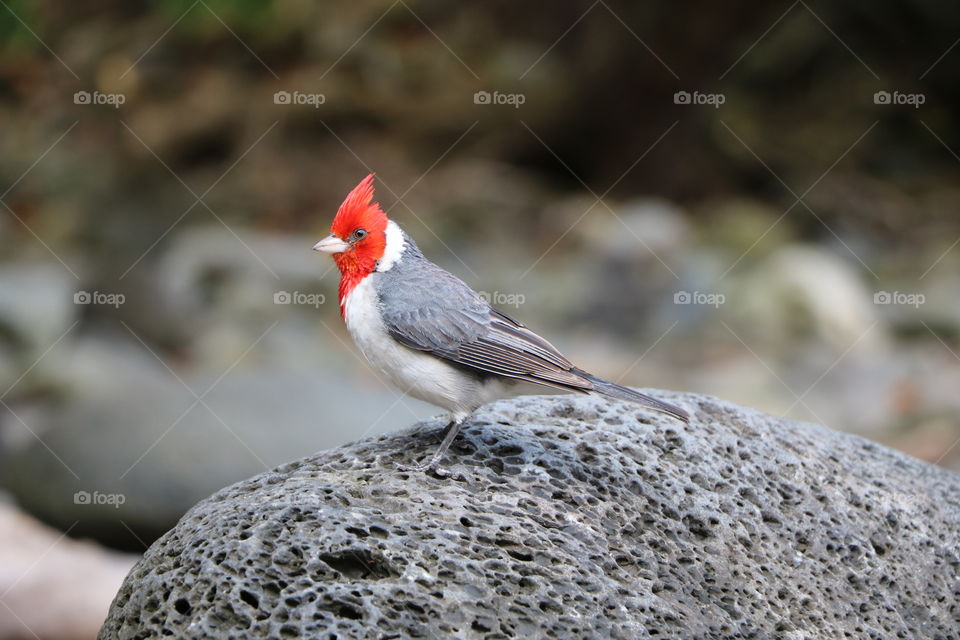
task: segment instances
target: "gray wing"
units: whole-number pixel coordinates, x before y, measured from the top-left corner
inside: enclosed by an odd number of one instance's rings
[[[458,278],[425,260],[417,260],[405,265],[402,260],[389,271],[382,273],[378,288],[382,317],[391,336],[408,347],[428,353],[473,370],[566,389],[586,391],[593,389],[593,382],[573,371],[575,366],[548,342],[505,314],[492,307]]]

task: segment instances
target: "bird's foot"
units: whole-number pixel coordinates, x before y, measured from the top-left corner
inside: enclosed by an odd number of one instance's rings
[[[437,460],[432,460],[425,463],[413,465],[407,465],[403,464],[397,465],[397,469],[402,472],[415,473],[426,473],[431,471],[440,477],[446,477],[450,475],[450,471],[439,465]]]
[[[430,458],[428,462],[417,465],[400,465],[399,470],[409,472],[428,472],[433,471],[438,477],[445,477],[450,475],[449,471],[439,466],[439,463],[449,448],[456,437],[463,423],[462,419],[458,420],[452,420],[448,425],[442,441],[439,447]]]

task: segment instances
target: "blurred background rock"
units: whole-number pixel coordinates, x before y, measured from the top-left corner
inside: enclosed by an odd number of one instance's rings
[[[124,551],[140,551],[198,500],[216,489],[282,462],[432,415],[436,410],[392,392],[357,356],[338,316],[333,262],[311,252],[346,192],[371,170],[378,172],[378,199],[430,256],[522,321],[542,330],[584,367],[625,383],[691,390],[865,435],[932,462],[960,470],[960,244],[958,93],[960,6],[920,1],[875,6],[855,3],[553,3],[550,8],[502,2],[463,6],[433,1],[324,3],[185,0],[152,2],[4,0],[0,22],[0,479],[18,507],[60,530]]]

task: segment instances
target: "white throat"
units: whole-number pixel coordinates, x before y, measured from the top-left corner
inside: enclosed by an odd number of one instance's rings
[[[394,221],[389,220],[385,231],[386,241],[383,257],[378,261],[375,271],[380,272],[384,272],[389,271],[400,258],[404,251],[406,245],[403,233],[399,226]]]

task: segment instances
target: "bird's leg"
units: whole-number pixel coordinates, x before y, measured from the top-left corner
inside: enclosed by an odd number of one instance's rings
[[[447,475],[446,471],[437,467],[440,461],[454,441],[467,417],[452,418],[446,428],[446,433],[441,443],[428,462],[423,464],[410,466],[402,465],[398,468],[403,471],[424,472],[432,470],[436,470],[439,475]]]
[[[439,428],[433,429],[430,430],[429,435],[430,439],[438,444],[442,442],[446,433],[453,421],[452,417],[448,414],[443,414],[435,417],[440,423]]]

